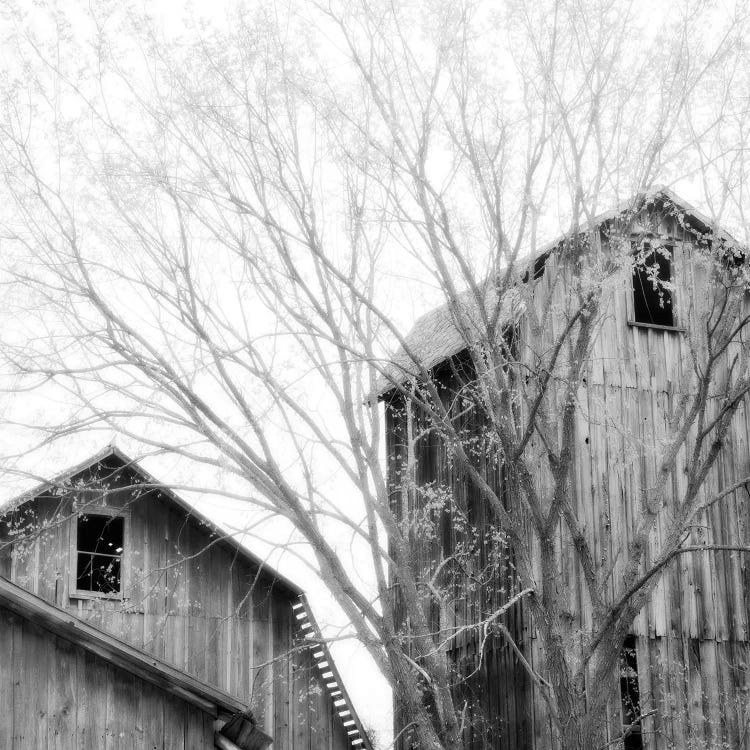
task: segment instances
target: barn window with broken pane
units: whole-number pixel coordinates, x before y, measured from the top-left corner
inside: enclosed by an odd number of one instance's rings
[[[77,597],[99,597],[122,598],[125,562],[125,553],[127,533],[127,516],[114,509],[98,506],[79,513],[75,520],[73,532],[72,559],[71,571],[74,581],[70,591]]]
[[[672,248],[666,245],[646,242],[639,247],[634,247],[634,261],[632,275],[633,297],[633,324],[644,325],[671,328],[675,327],[673,304],[673,281]]]

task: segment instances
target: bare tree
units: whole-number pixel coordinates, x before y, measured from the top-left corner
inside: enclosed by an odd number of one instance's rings
[[[6,70],[0,138],[8,209],[4,221],[7,271],[22,298],[24,336],[6,335],[2,355],[27,388],[57,386],[78,406],[61,424],[46,425],[45,442],[79,430],[113,426],[142,445],[231,473],[252,503],[287,518],[312,551],[314,563],[393,690],[404,725],[419,748],[461,748],[467,716],[455,690],[448,646],[460,628],[498,629],[506,612],[524,601],[540,634],[542,663],[529,666],[563,748],[596,748],[607,744],[607,711],[623,640],[670,562],[695,547],[684,543],[699,510],[731,494],[746,478],[738,477],[717,497],[702,491],[748,388],[744,265],[715,260],[719,237],[705,228],[701,257],[721,290],[698,315],[704,327],[691,340],[693,362],[658,457],[658,470],[641,499],[630,545],[602,563],[576,494],[574,438],[588,414],[580,398],[582,384],[595,368],[610,293],[640,266],[659,284],[644,255],[632,257],[629,237],[640,231],[654,183],[699,175],[714,206],[713,224],[745,197],[747,105],[737,93],[747,74],[743,16],[719,17],[699,4],[675,8],[655,31],[619,2],[515,2],[500,11],[478,3],[438,3],[412,10],[389,3],[310,3],[294,10],[237,8],[228,27],[185,29],[179,38],[167,38],[154,22],[116,11],[88,16],[71,30],[68,19],[54,15],[50,37],[16,19],[17,65]],[[434,437],[492,512],[497,553],[477,569],[478,530],[465,518],[463,540],[441,564],[424,566],[421,551],[449,497],[438,484],[425,485],[410,450],[396,488],[383,469],[383,411],[373,394],[388,391],[407,423],[407,445]],[[460,388],[447,398],[429,355],[404,336],[404,313],[397,303],[417,288],[426,301],[441,303],[466,355]],[[448,605],[457,581],[484,590],[508,564],[511,548],[516,583],[472,622],[435,627],[432,611]],[[334,540],[345,529],[367,551],[374,590],[363,592]],[[563,574],[568,554],[584,583],[588,625],[570,628],[571,582]],[[651,531],[686,455],[691,459],[657,551],[649,548]],[[554,245],[542,295],[527,257],[564,225],[566,235]],[[457,414],[468,411],[482,427],[483,446],[457,426]],[[603,253],[599,213],[635,195],[608,218]]]

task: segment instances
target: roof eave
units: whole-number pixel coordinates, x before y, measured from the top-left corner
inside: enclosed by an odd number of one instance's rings
[[[233,713],[246,710],[247,706],[231,695],[203,682],[128,644],[49,603],[5,578],[0,577],[0,605],[51,632],[82,647],[86,650],[127,671],[175,695],[214,716],[221,712]]]

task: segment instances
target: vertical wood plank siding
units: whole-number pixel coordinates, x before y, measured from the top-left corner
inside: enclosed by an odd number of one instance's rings
[[[440,611],[433,600],[424,599],[430,615],[430,627],[439,643],[454,633],[447,651],[454,678],[454,694],[457,705],[465,707],[464,744],[467,750],[531,747],[532,694],[529,677],[504,637],[497,632],[486,634],[471,625],[489,616],[519,589],[513,566],[513,553],[493,533],[494,515],[454,464],[438,437],[416,414],[413,435],[419,435],[414,445],[415,487],[404,488],[407,478],[407,434],[404,400],[391,400],[386,410],[386,435],[391,502],[409,534],[415,567],[426,584],[439,562],[459,551],[460,545],[475,543],[475,549],[463,564],[471,567],[475,577],[488,576],[492,579],[480,585],[471,584],[467,575],[453,575],[441,584],[449,589],[449,604]],[[446,370],[439,377],[443,401],[455,414],[454,427],[468,435],[479,435],[481,431],[476,415],[462,404],[459,395],[468,375],[459,368]],[[525,652],[523,605],[522,601],[499,619]],[[483,461],[485,478],[503,495],[501,469],[492,459],[488,448],[477,444],[478,461]],[[397,604],[396,620],[408,631],[406,612]],[[397,739],[397,748],[410,748],[408,731]],[[396,705],[394,713],[397,734],[404,727]],[[476,540],[471,540],[471,528],[480,531]]]
[[[671,436],[670,420],[676,416],[692,375],[691,345],[699,352],[705,349],[700,318],[711,301],[711,273],[694,249],[691,236],[672,219],[662,218],[659,231],[673,241],[675,325],[685,330],[666,331],[632,325],[629,269],[603,301],[603,314],[590,360],[578,392],[579,411],[574,444],[574,467],[570,482],[572,498],[600,566],[614,565],[610,591],[616,596],[643,493],[656,482],[658,454]],[[644,722],[643,746],[649,750],[750,748],[750,555],[734,552],[709,552],[676,556],[633,625],[644,712],[653,711]],[[480,665],[480,639],[469,631],[456,638],[453,654],[458,672],[462,677],[480,668],[465,684],[457,679],[456,694],[470,697],[488,713],[488,735],[467,737],[467,748],[552,748],[551,732],[544,703],[502,642],[492,638],[485,644]],[[750,488],[743,487],[698,514],[685,544],[750,545]],[[426,437],[415,444],[417,486],[440,485],[450,493],[452,506],[466,507],[486,536],[493,522],[490,515],[451,467],[444,452]],[[736,414],[718,460],[700,491],[705,501],[750,473],[748,400]],[[403,399],[387,403],[387,446],[391,501],[404,518],[414,511],[418,493],[401,491],[406,471],[406,431]],[[557,537],[565,581],[571,583],[571,628],[591,629],[591,608],[567,532],[560,526]],[[676,498],[685,492],[687,452],[683,448],[650,538],[647,562],[656,555]],[[568,284],[565,272],[554,253],[534,295],[539,311],[551,301],[564,310]],[[439,541],[415,545],[425,577],[456,542],[449,509],[438,519]],[[541,665],[540,648],[532,625],[521,608],[515,608],[505,621],[533,665]],[[458,585],[454,605],[442,626],[455,627],[482,610],[481,590],[466,596]],[[543,490],[551,484],[539,446],[532,441],[528,449],[540,451],[536,484]],[[456,391],[451,371],[446,367],[436,375],[446,392]],[[510,592],[515,584],[510,574],[497,584]],[[736,352],[730,347],[718,369],[726,368]],[[612,727],[619,723],[619,706],[612,706]],[[527,322],[520,320],[520,337],[529,336]],[[544,347],[556,333],[554,321],[547,340],[534,345]],[[396,709],[396,730],[402,728]],[[603,241],[596,232],[595,247]]]
[[[0,747],[16,750],[68,750],[72,748],[106,750],[210,750],[213,746],[213,718],[195,707],[110,664],[105,660],[0,607]]]
[[[71,538],[75,521],[71,495],[39,497],[9,522],[17,525],[15,536],[8,537],[9,526],[0,523],[0,575],[113,635],[250,704],[278,750],[313,750],[317,743],[293,744],[295,737],[308,739],[311,732],[331,738],[330,750],[352,747],[345,734],[338,733],[335,725],[341,723],[314,670],[305,682],[295,679],[295,670],[309,669],[309,650],[293,651],[296,625],[291,612],[296,596],[241,556],[238,551],[154,490],[140,497],[128,472],[111,473],[116,467],[103,467],[104,475],[112,477],[103,499],[108,507],[126,509],[131,515],[123,600],[78,598],[70,592]],[[42,666],[37,671],[26,674],[18,691],[36,692],[46,679]],[[299,707],[308,703],[307,693],[320,694],[325,708],[306,715]],[[92,511],[103,501],[101,492],[87,492]],[[117,694],[109,705],[131,705],[129,696]],[[147,714],[149,725],[162,720]],[[117,691],[128,691],[127,682],[117,686]],[[32,731],[48,731],[37,723]],[[124,740],[112,747],[126,747]],[[76,493],[80,505],[83,493]],[[88,695],[86,685],[80,694]]]

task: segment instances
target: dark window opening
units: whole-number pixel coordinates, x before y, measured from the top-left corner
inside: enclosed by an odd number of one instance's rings
[[[633,270],[633,286],[634,322],[639,323],[674,327],[671,284],[672,278],[671,251],[666,248],[651,249],[646,245],[642,255],[638,255]]]
[[[624,736],[623,743],[624,750],[643,750],[643,745],[641,727],[641,714],[635,636],[629,635],[625,639],[620,657],[619,669],[623,732]]]
[[[121,573],[124,544],[124,518],[89,514],[80,516],[77,523],[76,573],[76,586],[77,590],[106,594],[121,594]]]
[[[504,353],[508,361],[516,361],[519,357],[519,338],[520,332],[517,325],[509,325],[503,330],[502,335],[505,351]]]
[[[747,258],[744,252],[738,248],[732,246],[732,247],[723,248],[722,257],[727,268],[741,268],[746,264]]]
[[[747,264],[747,255],[744,250],[720,238],[718,241],[713,243],[709,242],[709,248],[716,249],[718,257],[720,257],[726,271],[732,274],[739,274]]]
[[[546,265],[552,251],[548,251],[541,254],[534,259],[533,264],[523,273],[521,280],[523,284],[528,283],[529,279],[536,280],[540,279],[544,276]]]

